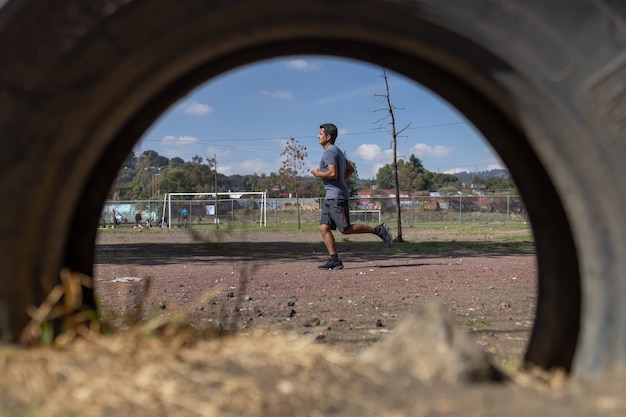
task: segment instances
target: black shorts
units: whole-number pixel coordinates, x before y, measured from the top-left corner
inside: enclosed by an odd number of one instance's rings
[[[341,233],[350,226],[349,209],[348,200],[329,199],[325,199],[323,203],[320,221],[320,224],[329,224],[332,230],[338,229]]]

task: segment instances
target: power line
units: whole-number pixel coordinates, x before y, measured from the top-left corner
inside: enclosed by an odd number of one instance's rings
[[[202,139],[196,138],[198,142],[204,143],[221,142],[256,142],[280,140],[287,140],[291,137],[304,139],[317,137],[314,135],[309,134],[305,135],[292,135],[289,137],[270,137],[248,138],[211,139]],[[418,130],[447,127],[471,124],[468,122],[454,122],[452,123],[437,124],[412,127],[408,127],[407,130]],[[348,133],[341,135],[342,136],[362,136],[367,135],[380,134],[382,129],[372,130],[373,131]],[[141,137],[141,142],[159,142],[163,140],[165,136],[162,137],[150,135],[146,135]]]

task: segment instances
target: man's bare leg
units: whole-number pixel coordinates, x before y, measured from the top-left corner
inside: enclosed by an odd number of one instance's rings
[[[360,234],[371,233],[375,234],[381,238],[385,243],[387,247],[391,247],[393,242],[393,238],[390,233],[386,225],[384,223],[380,225],[375,227],[363,224],[354,224],[345,229],[342,233],[345,234]]]
[[[331,230],[330,225],[324,224],[320,224],[319,229],[324,243],[329,255],[337,255],[335,240]]]
[[[374,227],[368,225],[362,224],[353,224],[347,228],[341,233],[344,234],[359,234],[374,233],[375,231]]]

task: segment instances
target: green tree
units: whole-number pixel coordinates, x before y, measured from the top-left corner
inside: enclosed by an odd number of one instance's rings
[[[188,192],[191,188],[191,182],[183,166],[174,168],[169,168],[162,170],[160,177],[160,188],[162,193],[181,192]]]
[[[209,159],[205,165],[203,158],[197,155],[195,155],[190,162],[184,163],[183,167],[189,179],[190,187],[187,191],[196,192],[210,192],[214,187],[214,174],[209,165],[211,162]]]
[[[444,187],[451,187],[457,190],[461,190],[462,183],[460,179],[454,175],[450,174],[440,173],[431,173],[432,177],[431,183],[428,191],[437,191]]]
[[[460,189],[450,186],[443,186],[445,187],[441,187],[438,191],[442,196],[455,196],[458,194],[459,190]]]
[[[261,176],[260,176],[255,172],[254,174],[247,176],[246,181],[246,185],[249,190],[256,191],[267,191],[267,189],[265,189],[261,188]]]
[[[314,177],[307,176],[301,178],[301,186],[300,184],[301,192],[301,196],[306,197],[323,197],[325,193],[324,185],[323,182]]]
[[[515,185],[510,177],[505,178],[497,177],[491,177],[486,180],[483,183],[486,187],[489,192],[496,193],[504,193],[511,192],[515,187]]]
[[[346,180],[346,185],[348,189],[351,196],[357,194],[359,189],[358,185],[359,179],[357,166],[355,162],[353,161],[349,161],[352,166],[353,166],[355,170],[354,172],[349,179]]]
[[[486,181],[482,176],[478,175],[474,175],[473,179],[472,180],[472,184],[486,184]]]
[[[183,166],[185,162],[182,158],[178,157],[175,157],[170,159],[168,166],[174,168],[179,168]]]
[[[146,199],[152,197],[149,193],[153,172],[151,168],[152,154],[146,154],[146,152],[151,152],[155,154],[157,153],[153,151],[147,151],[141,156],[140,156],[137,162],[137,167],[136,174],[131,183],[131,187],[133,194],[133,199]]]
[[[142,154],[138,159],[144,166],[149,167],[161,168],[166,166],[169,164],[169,160],[167,157],[161,156],[156,151],[150,150],[145,150]]]
[[[393,189],[395,180],[394,177],[393,167],[389,164],[387,164],[378,169],[376,176],[376,181],[377,189],[384,190]]]
[[[416,165],[410,161],[398,160],[398,177],[399,189],[402,191],[421,191],[427,187],[427,182],[424,170],[420,165]]]
[[[250,190],[257,191],[263,191],[267,192],[267,197],[275,197],[278,195],[279,189],[278,185],[280,181],[278,174],[274,173],[270,173],[270,175],[264,174],[259,175],[255,173],[247,178],[246,182]]]
[[[248,181],[247,182],[248,176],[246,175],[235,174],[227,177],[224,182],[223,185],[226,190],[239,191],[249,190]]]
[[[375,185],[375,180],[367,179],[369,180],[363,180],[362,185],[361,184],[362,189],[372,189]]]
[[[414,167],[419,170],[423,171],[424,169],[422,161],[413,154],[411,154],[409,159],[409,163]]]

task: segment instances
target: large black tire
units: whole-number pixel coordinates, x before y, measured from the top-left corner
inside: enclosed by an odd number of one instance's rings
[[[145,129],[170,105],[198,84],[229,69],[266,58],[290,54],[323,54],[349,57],[382,65],[426,85],[460,110],[481,130],[507,165],[522,194],[532,222],[539,264],[539,289],[536,322],[525,359],[546,368],[561,366],[583,375],[598,375],[624,363],[626,350],[626,208],[625,187],[626,25],[626,5],[618,0],[569,0],[566,7],[546,0],[506,1],[484,0],[349,0],[333,2],[322,0],[202,0],[96,1],[74,0],[8,0],[0,10],[0,189],[4,196],[0,216],[0,336],[5,340],[15,340],[27,322],[26,307],[39,302],[56,282],[62,265],[91,275],[96,228],[104,199],[121,163]]]

